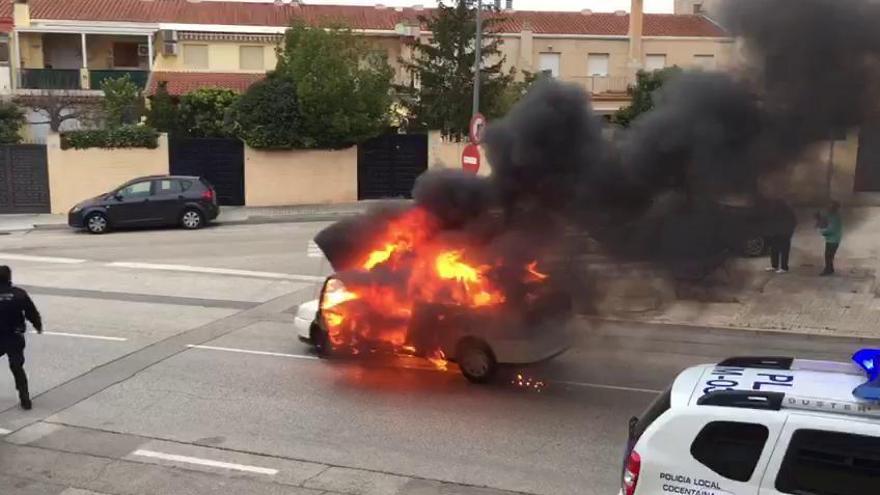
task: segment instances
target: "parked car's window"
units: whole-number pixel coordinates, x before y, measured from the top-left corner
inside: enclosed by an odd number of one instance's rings
[[[831,495],[864,495],[877,492],[880,481],[880,437],[814,430],[798,430],[793,435],[776,480],[776,489],[781,492],[792,494]]]
[[[125,187],[117,193],[125,199],[147,198],[151,193],[151,183],[147,181],[148,182],[138,182]]]
[[[769,429],[764,425],[749,423],[719,421],[707,424],[698,435],[691,446],[691,454],[699,462],[718,474],[732,480],[746,482],[750,480],[756,467],[769,435]]]
[[[154,182],[155,186],[155,195],[175,195],[181,192],[180,188],[179,181],[167,179],[165,180],[159,180]]]
[[[181,192],[185,192],[191,188],[192,186],[192,181],[184,180],[179,180],[178,183],[178,188],[179,186]]]

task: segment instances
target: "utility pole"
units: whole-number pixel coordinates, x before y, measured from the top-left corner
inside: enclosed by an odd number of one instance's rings
[[[481,69],[482,47],[482,22],[481,18],[482,4],[482,0],[476,0],[476,29],[475,52],[473,102],[473,108],[472,115],[476,115],[479,111],[481,82]]]

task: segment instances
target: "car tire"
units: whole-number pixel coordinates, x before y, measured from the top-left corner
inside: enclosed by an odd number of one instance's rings
[[[742,248],[743,254],[748,257],[759,257],[766,253],[767,243],[763,237],[756,237],[746,240],[743,244]]]
[[[316,354],[320,357],[325,358],[330,357],[331,353],[331,349],[329,343],[329,338],[326,331],[325,332],[315,320],[310,327],[310,338]]]
[[[85,226],[87,231],[92,234],[98,235],[106,233],[110,229],[109,221],[106,215],[100,212],[95,212],[88,215],[85,219]]]
[[[461,341],[457,347],[456,360],[463,376],[472,383],[483,384],[491,381],[497,371],[497,361],[491,349],[486,343],[477,339],[467,338]]]
[[[196,230],[202,228],[205,223],[205,218],[202,212],[195,208],[186,208],[181,215],[180,222],[182,227],[188,230]]]

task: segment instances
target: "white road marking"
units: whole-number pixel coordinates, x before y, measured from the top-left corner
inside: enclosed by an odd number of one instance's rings
[[[38,256],[9,253],[0,253],[0,260],[26,261],[51,263],[60,264],[78,264],[86,262],[88,260],[82,259],[70,258]]]
[[[313,258],[323,258],[324,256],[323,252],[317,244],[313,241],[309,241],[307,248],[307,256]]]
[[[306,282],[319,282],[324,281],[325,277],[269,272],[196,266],[165,264],[159,264],[136,262],[123,262],[108,262],[106,266],[137,269],[170,271],[224,275],[249,277]]]
[[[61,332],[50,332],[42,332],[46,335],[79,338],[110,341],[124,342],[128,340],[127,338],[104,336],[94,335],[80,334]]]
[[[11,433],[11,430],[0,428],[0,436],[3,436]]]
[[[189,345],[186,347],[197,349],[210,350],[228,352],[247,354],[268,356],[281,357],[285,357],[299,359],[315,360],[320,359],[315,356],[280,353],[274,352],[260,351],[241,349],[221,347],[202,345]]]
[[[131,455],[158,459],[204,466],[222,468],[232,470],[262,474],[273,476],[280,472],[276,469],[259,467],[211,460],[193,457],[170,454],[146,450],[137,450]]]
[[[657,390],[633,387],[619,386],[580,382],[564,381],[556,381],[550,380],[551,383],[555,383],[586,388],[594,388],[611,390],[643,393],[650,394],[659,394],[663,391]]]

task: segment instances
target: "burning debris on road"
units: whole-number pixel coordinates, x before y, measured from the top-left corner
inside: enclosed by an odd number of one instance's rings
[[[610,258],[647,262],[675,276],[686,272],[708,274],[736,251],[735,244],[750,234],[779,228],[778,223],[791,222],[790,210],[779,198],[764,197],[760,185],[767,176],[786,171],[808,147],[845,130],[870,122],[877,112],[880,75],[880,6],[863,0],[737,0],[728,13],[728,22],[748,53],[749,66],[737,73],[691,72],[674,79],[655,95],[656,108],[638,118],[631,128],[608,140],[584,90],[548,80],[537,84],[508,115],[488,128],[485,139],[492,175],[485,179],[453,170],[429,171],[416,181],[413,206],[382,207],[354,219],[338,222],[315,238],[337,272],[324,288],[319,315],[333,352],[359,353],[381,347],[395,353],[425,356],[444,367],[446,359],[456,359],[469,377],[484,380],[506,352],[527,354],[516,362],[544,359],[566,348],[562,337],[534,352],[526,350],[571,316],[571,295],[589,299],[588,284],[551,260],[571,251],[564,232],[572,230],[587,232]],[[724,204],[731,196],[748,198],[752,215],[739,215]]]

